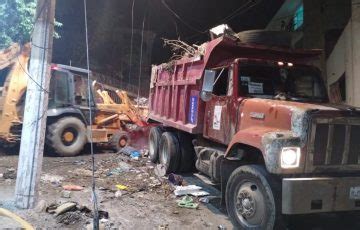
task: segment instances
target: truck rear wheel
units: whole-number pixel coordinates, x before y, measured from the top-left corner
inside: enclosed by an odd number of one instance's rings
[[[161,136],[163,132],[164,131],[160,128],[162,127],[153,127],[150,129],[149,138],[149,157],[151,161],[151,162],[156,163],[158,162],[159,156],[159,148]]]
[[[179,169],[180,172],[190,172],[194,170],[195,169],[195,165],[196,155],[193,144],[192,145],[192,140],[191,136],[187,134],[182,132],[178,132],[178,138],[180,145],[179,144],[180,149],[181,157]]]
[[[46,144],[54,151],[56,155],[65,157],[74,156],[78,155],[83,149],[86,142],[86,129],[84,123],[79,119],[75,117],[65,117],[61,118],[50,125],[47,130],[46,139]]]
[[[226,204],[228,213],[233,224],[240,229],[282,229],[282,222],[278,220],[281,218],[280,207],[275,203],[278,201],[277,197],[280,194],[274,194],[272,188],[272,181],[269,174],[266,171],[263,166],[255,165],[250,165],[246,166],[242,166],[236,169],[231,175],[228,181],[226,189]]]
[[[165,169],[166,169],[166,173],[169,173],[176,172],[179,166],[180,156],[179,143],[177,138],[173,133],[169,132],[164,132],[161,137],[159,150],[159,154],[160,164],[164,165]]]

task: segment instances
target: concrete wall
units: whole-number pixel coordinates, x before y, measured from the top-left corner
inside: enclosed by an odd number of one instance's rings
[[[351,18],[344,30],[333,51],[327,60],[326,67],[327,65],[327,82],[329,86],[335,82],[345,73],[346,83],[346,104],[357,106],[360,106],[360,0],[352,0],[352,13]]]

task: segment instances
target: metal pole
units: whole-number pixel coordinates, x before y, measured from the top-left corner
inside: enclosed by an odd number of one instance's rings
[[[36,202],[42,163],[46,125],[46,113],[48,105],[48,96],[50,68],[52,52],[55,6],[55,0],[38,0],[35,25],[32,38],[32,46],[29,71],[29,75],[33,77],[28,79],[25,105],[19,159],[15,195],[15,203],[18,208],[26,209],[34,207]]]

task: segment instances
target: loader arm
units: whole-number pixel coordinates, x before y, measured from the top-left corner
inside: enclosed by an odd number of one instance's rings
[[[19,114],[17,107],[19,102],[26,90],[28,77],[27,75],[28,63],[30,55],[30,44],[27,44],[21,47],[17,44],[15,44],[3,51],[0,51],[0,70],[7,68],[9,68],[9,71],[5,79],[4,85],[0,93],[0,138],[9,142],[15,141],[19,138],[17,135],[13,135],[10,130],[13,125],[20,125],[22,122],[22,114]]]

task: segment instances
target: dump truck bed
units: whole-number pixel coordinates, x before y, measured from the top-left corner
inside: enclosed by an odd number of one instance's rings
[[[200,98],[203,74],[206,69],[229,65],[237,58],[246,58],[261,59],[277,61],[285,60],[289,62],[300,63],[306,63],[313,60],[318,57],[321,51],[317,50],[296,50],[240,43],[236,38],[224,36],[206,43],[201,46],[202,54],[194,57],[185,57],[179,60],[174,61],[156,66],[153,66],[152,71],[150,90],[149,119],[186,132],[194,134],[199,134],[203,132],[203,124],[205,103]]]

